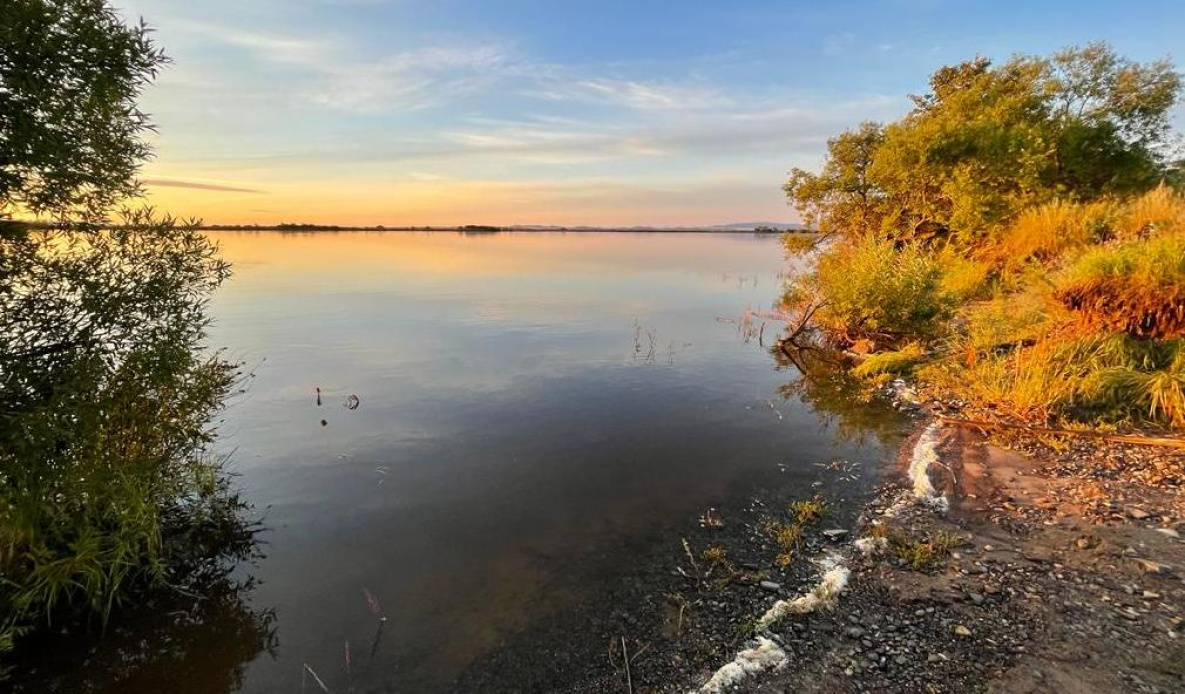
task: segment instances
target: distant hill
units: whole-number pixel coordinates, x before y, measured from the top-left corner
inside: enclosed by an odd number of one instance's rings
[[[760,227],[771,228],[780,231],[798,231],[807,228],[801,224],[760,221],[758,222],[745,222],[714,225],[707,228],[711,229],[741,231],[750,231]]]

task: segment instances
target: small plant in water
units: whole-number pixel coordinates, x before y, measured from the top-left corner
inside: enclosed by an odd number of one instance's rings
[[[716,514],[715,509],[709,508],[705,513],[700,516],[699,521],[700,527],[715,529],[723,528],[725,526],[725,522],[723,518]]]
[[[788,506],[789,520],[768,519],[763,526],[764,532],[773,540],[779,551],[775,561],[780,566],[789,566],[798,548],[807,527],[821,519],[826,507],[825,501],[817,496],[811,499],[792,502]]]

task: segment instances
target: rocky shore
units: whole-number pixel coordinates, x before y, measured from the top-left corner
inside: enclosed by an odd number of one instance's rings
[[[751,692],[1178,692],[1185,691],[1185,639],[1183,635],[1185,545],[1181,540],[1182,458],[1179,454],[1120,445],[1074,444],[1059,451],[1031,443],[1024,452],[1002,448],[965,429],[944,429],[938,446],[940,466],[930,472],[951,506],[945,514],[919,505],[900,510],[900,491],[886,488],[864,513],[862,524],[887,524],[899,538],[951,537],[945,554],[928,566],[916,566],[906,544],[855,564],[850,588],[833,611],[796,624],[778,634],[794,651],[785,669],[738,691]],[[1100,486],[1111,492],[1106,498],[1080,491]],[[1159,469],[1165,476],[1141,476],[1139,469]],[[811,643],[800,656],[798,644]]]
[[[846,483],[862,473],[839,460],[821,464],[813,497],[798,489],[766,489],[737,507],[708,510],[679,538],[668,538],[660,550],[640,554],[638,564],[610,577],[600,599],[558,617],[550,627],[523,634],[473,668],[457,684],[457,691],[674,693],[757,692],[1134,692],[1170,694],[1185,691],[1185,451],[1088,440],[991,439],[984,431],[942,425],[919,413],[919,431],[903,445],[896,465],[867,504],[841,503]],[[819,591],[842,570],[842,584]]]

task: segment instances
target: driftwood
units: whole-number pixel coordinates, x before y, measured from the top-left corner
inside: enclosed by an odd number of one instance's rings
[[[1109,434],[1095,431],[1049,428],[1008,423],[977,420],[970,420],[941,416],[937,419],[945,424],[969,428],[1017,430],[1037,434],[1080,436],[1105,440],[1111,442],[1179,449],[1185,450],[1185,439],[1170,437],[1154,437],[1130,435]]]

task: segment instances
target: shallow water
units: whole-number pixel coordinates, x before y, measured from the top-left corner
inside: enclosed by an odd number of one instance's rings
[[[243,610],[275,610],[276,647],[270,652],[233,647],[238,632],[217,622],[154,629],[140,637],[186,644],[185,652],[116,669],[99,656],[87,660],[85,679],[110,692],[301,691],[319,691],[305,664],[333,691],[367,691],[398,682],[397,691],[443,691],[455,676],[517,631],[587,598],[626,547],[691,521],[705,509],[772,479],[801,478],[805,495],[817,463],[842,457],[870,467],[884,454],[877,439],[838,438],[833,421],[782,390],[798,373],[779,367],[767,349],[775,326],[765,328],[764,345],[742,339],[735,321],[748,308],[768,308],[778,296],[785,263],[776,237],[720,234],[548,233],[341,233],[307,234],[223,232],[216,235],[236,273],[214,300],[211,342],[249,365],[256,375],[226,411],[218,447],[229,454],[245,497],[266,514],[265,559],[240,571],[259,580]]]

